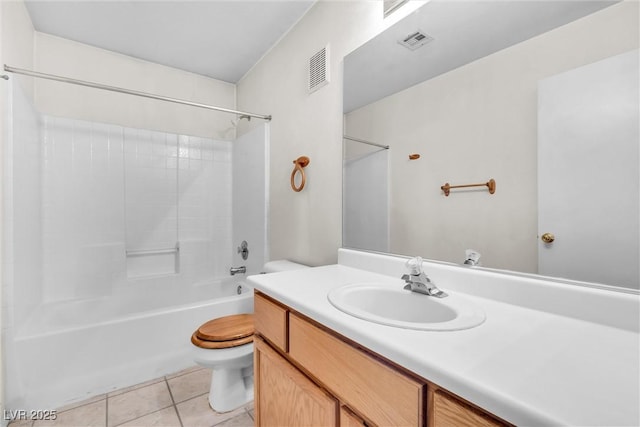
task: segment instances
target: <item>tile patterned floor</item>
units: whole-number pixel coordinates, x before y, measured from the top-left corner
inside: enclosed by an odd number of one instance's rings
[[[219,413],[212,410],[208,403],[208,394],[211,377],[210,370],[194,367],[183,371],[147,382],[99,396],[58,409],[56,421],[16,421],[9,424],[10,427],[186,427],[248,427],[254,425],[253,402],[231,412]]]

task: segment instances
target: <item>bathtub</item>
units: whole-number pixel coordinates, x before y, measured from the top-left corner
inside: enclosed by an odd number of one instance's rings
[[[116,296],[80,301],[53,303],[41,306],[19,330],[5,356],[11,369],[7,374],[6,409],[44,410],[52,409],[93,396],[156,378],[195,365],[190,354],[191,347],[190,336],[199,325],[215,317],[253,311],[253,290],[241,279],[229,278],[222,280],[196,284],[186,287],[165,286],[161,283],[150,291],[143,287],[135,292],[124,292]]]

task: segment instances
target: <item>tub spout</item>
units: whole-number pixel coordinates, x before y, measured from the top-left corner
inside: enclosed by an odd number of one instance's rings
[[[243,274],[246,273],[246,266],[242,266],[238,267],[231,267],[230,269],[230,273],[232,276],[236,274],[241,273]]]

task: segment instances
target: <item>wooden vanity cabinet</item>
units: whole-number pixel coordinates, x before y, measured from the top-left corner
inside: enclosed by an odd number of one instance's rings
[[[289,356],[312,376],[320,381],[336,396],[351,409],[361,414],[376,425],[385,426],[393,425],[412,426],[423,426],[424,410],[424,384],[402,373],[369,354],[347,343],[335,336],[312,324],[297,314],[289,313]]]
[[[339,423],[340,427],[363,427],[368,425],[363,420],[352,412],[345,406],[340,406],[340,412]]]
[[[287,345],[288,329],[288,312],[285,307],[261,295],[256,293],[254,300],[254,321],[256,332],[266,339],[277,348],[286,352],[288,349]]]
[[[457,427],[461,426],[488,427],[495,427],[509,425],[500,422],[482,411],[474,408],[461,401],[450,394],[436,387],[430,387],[428,394],[428,404],[431,409],[429,413],[428,425],[436,427]]]
[[[305,426],[337,426],[337,420],[338,402],[289,363],[260,338],[254,338],[254,349],[256,396],[255,403],[256,425],[290,427]]]
[[[368,426],[415,426],[419,427],[476,426],[492,427],[506,424],[460,400],[444,390],[395,366],[379,357],[257,291],[255,297],[255,324],[256,330],[254,359],[255,383],[255,410],[257,426],[341,426],[345,427]]]

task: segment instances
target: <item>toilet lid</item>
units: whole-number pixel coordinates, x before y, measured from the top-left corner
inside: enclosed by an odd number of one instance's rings
[[[214,319],[207,322],[200,326],[193,335],[201,341],[224,342],[238,340],[245,338],[250,337],[254,334],[253,314],[237,314]]]
[[[202,340],[196,336],[197,331],[192,334],[191,341],[195,346],[200,347],[206,349],[220,349],[236,347],[246,344],[253,342],[253,335],[234,340],[226,341],[210,341]]]

